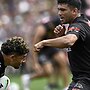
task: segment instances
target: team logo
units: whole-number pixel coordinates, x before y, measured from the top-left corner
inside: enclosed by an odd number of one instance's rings
[[[74,31],[79,32],[80,30],[80,28],[76,27],[71,27],[67,30],[70,31]]]

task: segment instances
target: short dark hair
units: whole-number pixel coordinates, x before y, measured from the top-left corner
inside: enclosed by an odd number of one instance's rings
[[[64,3],[72,6],[77,8],[79,11],[81,8],[81,0],[57,0],[58,4]]]
[[[83,10],[87,8],[88,6],[85,0],[81,0],[82,4],[82,8],[81,6],[82,10]]]
[[[27,45],[24,41],[22,37],[15,37],[17,36],[11,38],[7,40],[5,40],[7,41],[3,43],[1,47],[2,52],[7,55],[15,54],[22,55],[27,54],[29,51],[29,49]]]

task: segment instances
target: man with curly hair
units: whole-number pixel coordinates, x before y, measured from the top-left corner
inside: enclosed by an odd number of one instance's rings
[[[7,40],[7,41],[2,44],[0,54],[0,90],[9,90],[9,86],[10,82],[9,78],[6,76],[4,76],[5,68],[8,66],[12,66],[16,69],[18,69],[21,63],[22,64],[24,62],[25,62],[27,54],[28,54],[29,50],[28,46],[27,45],[24,41],[23,38],[19,37],[13,37]]]

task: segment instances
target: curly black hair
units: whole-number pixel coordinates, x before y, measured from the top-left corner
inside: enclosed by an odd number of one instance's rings
[[[57,2],[58,4],[63,3],[70,5],[77,8],[79,11],[81,8],[81,0],[57,0]]]
[[[1,47],[2,52],[7,55],[15,54],[22,55],[27,54],[29,52],[29,48],[25,42],[24,41],[22,37],[18,37],[16,36],[11,38],[7,40],[5,40],[7,41],[3,43]]]

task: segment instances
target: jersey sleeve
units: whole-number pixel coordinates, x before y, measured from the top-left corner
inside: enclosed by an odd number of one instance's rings
[[[80,38],[84,41],[86,37],[86,35],[85,28],[81,27],[81,25],[77,24],[79,25],[75,24],[71,24],[68,29],[67,34],[74,34],[78,37],[76,38]]]

